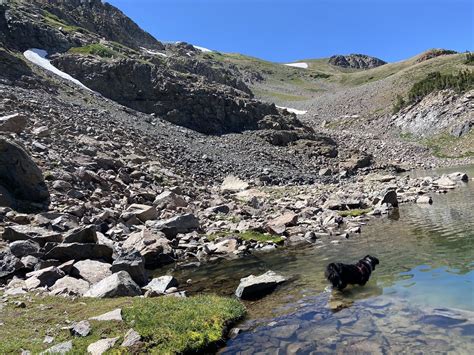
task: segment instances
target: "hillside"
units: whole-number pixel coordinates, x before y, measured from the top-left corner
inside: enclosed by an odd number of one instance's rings
[[[398,63],[386,63],[366,55],[348,55],[331,62],[330,58],[299,60],[292,63],[275,63],[239,54],[213,52],[184,42],[164,43],[152,37],[117,8],[100,0],[0,0],[0,312],[0,353],[83,352],[158,353],[211,353],[224,344],[232,325],[244,317],[246,308],[259,308],[262,303],[254,301],[281,286],[291,288],[300,275],[283,276],[270,271],[262,255],[284,249],[281,265],[293,264],[290,250],[306,249],[318,255],[321,247],[346,249],[346,244],[358,237],[368,221],[392,215],[398,220],[398,205],[412,203],[430,206],[432,195],[459,187],[469,178],[462,173],[420,178],[397,173],[418,168],[428,169],[473,162],[473,111],[472,74],[465,55],[435,50]],[[202,267],[248,257],[246,267],[229,277],[212,279]],[[268,272],[254,278],[249,273],[263,269]],[[212,280],[209,287],[199,279],[203,276]],[[404,101],[394,115],[393,105]],[[442,74],[425,77],[434,70]]]

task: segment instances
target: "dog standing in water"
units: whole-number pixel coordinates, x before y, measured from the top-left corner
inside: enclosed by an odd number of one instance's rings
[[[326,277],[333,287],[342,290],[349,284],[357,284],[362,286],[366,284],[370,277],[371,273],[375,270],[375,266],[379,264],[379,260],[375,257],[368,255],[354,264],[332,263],[327,266],[325,273]]]

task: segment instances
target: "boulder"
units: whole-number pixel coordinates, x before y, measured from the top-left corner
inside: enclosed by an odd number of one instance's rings
[[[70,341],[64,342],[56,345],[40,353],[40,355],[65,355],[72,351],[73,344],[71,339]]]
[[[91,287],[84,297],[103,298],[124,297],[141,295],[141,291],[139,286],[134,282],[128,273],[124,271],[120,271],[104,279]]]
[[[116,338],[108,338],[99,340],[91,344],[87,347],[87,350],[88,354],[95,355],[101,355],[103,354],[115,346],[115,343],[118,341],[119,337],[114,337]]]
[[[143,222],[156,219],[158,217],[158,213],[155,207],[153,206],[138,204],[131,204],[123,215],[120,217],[126,221],[127,221],[134,217]]]
[[[26,128],[28,121],[26,117],[18,113],[10,115],[1,117],[0,118],[0,131],[3,132],[7,132],[19,134],[20,133]]]
[[[96,227],[93,225],[85,227],[78,227],[70,231],[64,236],[63,241],[65,243],[98,243],[98,238],[96,232]]]
[[[112,264],[111,271],[114,273],[121,271],[126,271],[131,277],[138,285],[144,285],[147,283],[148,279],[147,273],[145,269],[145,262],[143,256],[138,251],[134,250],[133,251],[126,253],[121,254]]]
[[[439,179],[434,181],[434,184],[441,188],[447,189],[451,189],[455,188],[456,184],[451,178],[445,175],[444,175]]]
[[[432,204],[433,202],[432,198],[429,196],[421,196],[417,198],[416,201],[417,204]]]
[[[143,289],[148,291],[152,291],[157,293],[160,294],[164,294],[168,289],[172,287],[176,287],[179,285],[177,280],[172,276],[166,275],[168,276],[162,276],[157,278],[153,278],[151,282],[146,285]]]
[[[298,220],[298,216],[294,213],[292,212],[288,212],[276,218],[269,221],[268,222],[266,226],[266,230],[270,233],[279,235],[284,233],[286,231],[286,227],[297,225],[296,224]]]
[[[197,217],[193,214],[187,214],[176,216],[164,221],[158,221],[147,224],[154,230],[163,232],[168,238],[173,238],[179,233],[186,233],[191,232],[199,228],[199,221]]]
[[[229,238],[216,242],[218,243],[208,245],[209,250],[217,254],[228,254],[232,253],[236,251],[238,247],[238,243],[237,239],[233,238]]]
[[[235,292],[236,296],[243,299],[258,299],[270,293],[280,284],[286,281],[286,278],[271,271],[267,271],[267,272],[261,275],[257,276],[251,275],[245,278],[242,278],[238,287]]]
[[[96,260],[102,260],[107,262],[111,262],[112,258],[113,250],[109,246],[97,244],[84,243],[71,243],[67,244],[61,244],[54,246],[46,253],[45,258],[49,259],[53,259],[62,261],[77,260],[85,260],[89,259]]]
[[[42,287],[46,286],[49,287],[55,284],[57,280],[65,276],[64,272],[54,266],[50,267],[31,272],[26,274],[27,279],[26,282],[31,278],[37,279],[39,281],[39,285],[35,287]]]
[[[130,329],[125,335],[121,347],[135,347],[141,344],[141,337],[139,333],[132,329]]]
[[[23,267],[23,265],[21,261],[17,257],[13,255],[9,249],[2,249],[4,250],[0,250],[0,279],[7,277],[14,274],[17,271]]]
[[[458,172],[453,172],[455,173],[448,174],[448,178],[454,181],[462,181],[466,182],[469,181],[469,178],[467,174],[466,173]]]
[[[114,310],[98,316],[89,318],[89,320],[100,321],[117,321],[121,322],[123,321],[122,316],[122,310],[118,308]]]
[[[85,337],[89,335],[91,331],[91,324],[86,320],[84,320],[74,324],[72,328],[70,330],[71,335],[74,336],[81,337]]]
[[[28,225],[17,225],[5,227],[4,231],[2,235],[2,239],[11,242],[22,240],[32,240],[42,246],[49,242],[57,243],[62,242],[62,236],[58,233],[50,231],[46,229],[41,228]]]
[[[37,243],[31,240],[19,240],[14,242],[9,245],[12,254],[19,258],[30,255],[34,255],[38,253],[40,249],[40,245]]]
[[[237,192],[245,190],[249,187],[248,183],[232,175],[228,175],[224,180],[221,186],[221,191],[224,192]]]
[[[113,265],[106,263],[102,262],[93,260],[83,260],[75,263],[71,270],[71,276],[78,278],[82,278],[91,284],[97,283],[107,277],[112,275],[111,266]]]
[[[84,295],[88,291],[90,286],[88,282],[84,280],[75,278],[68,276],[64,276],[56,281],[53,286],[50,287],[51,291],[53,291],[53,294],[62,294],[80,296]]]
[[[7,190],[12,197],[20,201],[31,202],[43,204],[48,204],[50,196],[41,171],[28,154],[18,145],[0,137],[0,185]],[[18,203],[17,206],[6,206],[9,207],[23,207],[23,203]]]
[[[145,261],[145,268],[155,268],[174,262],[174,252],[169,240],[161,233],[154,233],[147,229],[141,231],[130,235],[125,241],[122,246],[123,250],[130,251],[136,250],[142,255]]]
[[[153,204],[156,206],[161,206],[166,207],[169,209],[175,209],[179,207],[185,207],[187,206],[187,202],[180,196],[173,192],[169,191],[165,191],[156,197]]]

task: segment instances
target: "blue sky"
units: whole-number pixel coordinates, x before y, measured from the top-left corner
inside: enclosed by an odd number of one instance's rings
[[[474,50],[474,1],[470,0],[106,0],[116,6],[159,40],[168,41],[183,41],[224,52],[237,52],[277,62],[293,61],[298,59],[327,57],[334,54],[362,53],[376,56],[388,61],[396,61],[408,58],[430,48],[445,48],[459,51]]]

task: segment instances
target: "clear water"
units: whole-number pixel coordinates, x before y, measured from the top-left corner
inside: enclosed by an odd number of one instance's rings
[[[244,330],[221,351],[226,354],[284,353],[447,353],[474,354],[474,180],[444,195],[433,195],[434,204],[430,206],[404,205],[395,213],[365,226],[361,235],[337,244],[324,243],[303,246],[206,265],[196,269],[174,270],[180,280],[191,278],[192,282],[188,287],[189,292],[210,292],[226,295],[232,294],[241,277],[264,272],[270,269],[294,278],[271,295],[259,301],[247,303],[249,311],[248,318],[239,325]],[[381,259],[367,286],[349,288],[342,293],[324,291],[328,285],[324,278],[324,268],[330,262],[354,262],[368,253]],[[328,305],[344,305],[340,311],[334,313]],[[474,178],[474,167],[462,169]]]

